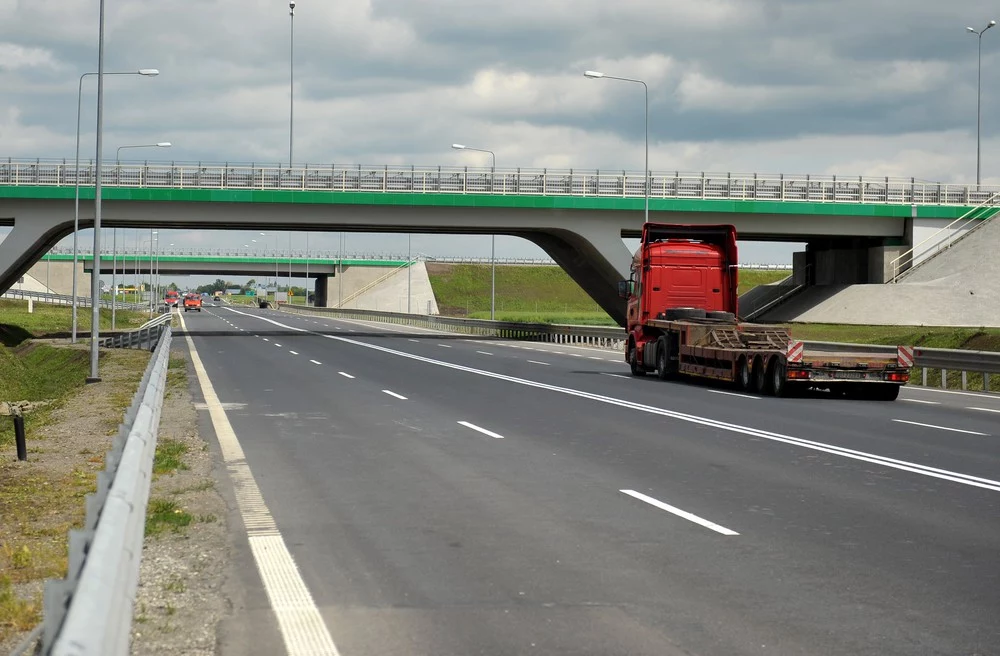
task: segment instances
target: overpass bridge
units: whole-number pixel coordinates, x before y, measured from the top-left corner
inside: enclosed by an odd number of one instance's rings
[[[476,234],[501,234],[521,237],[538,244],[614,318],[624,321],[624,309],[616,293],[616,282],[627,275],[631,257],[621,238],[639,236],[643,220],[644,174],[619,171],[392,166],[310,166],[298,167],[216,164],[110,163],[103,167],[103,227],[137,228],[245,229]],[[808,247],[794,265],[817,283],[885,282],[889,260],[920,240],[921,231],[932,232],[1000,192],[1000,187],[937,184],[897,178],[650,172],[650,220],[697,224],[728,223],[735,225],[742,240],[807,242]],[[61,238],[72,232],[74,185],[79,183],[82,200],[93,199],[94,164],[75,166],[63,161],[32,160],[0,162],[0,223],[14,227],[0,247],[0,290],[4,289]],[[93,203],[81,204],[81,227],[93,226]]]

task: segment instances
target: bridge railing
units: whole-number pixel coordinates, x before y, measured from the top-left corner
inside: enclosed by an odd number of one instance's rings
[[[385,193],[428,193],[643,198],[644,180],[642,172],[564,169],[498,169],[459,167],[373,166],[356,165],[302,166],[296,167],[189,163],[106,163],[102,169],[102,185],[134,188],[162,188],[330,191]],[[650,173],[650,197],[657,198],[718,199],[836,203],[977,205],[1000,191],[1000,185],[967,185],[920,181],[915,178],[821,176],[781,174],[746,174],[672,171]],[[0,163],[0,185],[32,185],[51,186],[94,185],[96,177],[94,162],[82,163],[79,170],[64,160],[10,160]]]

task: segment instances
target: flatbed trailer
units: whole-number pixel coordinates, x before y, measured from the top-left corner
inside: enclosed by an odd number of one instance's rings
[[[645,324],[643,334],[633,351],[626,356],[634,375],[642,376],[651,371],[664,380],[684,376],[709,379],[733,385],[746,392],[784,397],[809,388],[821,388],[846,397],[882,400],[896,400],[901,386],[908,382],[913,349],[898,346],[896,354],[880,354],[807,350],[803,342],[792,339],[788,331],[782,326],[736,322],[709,318],[701,319],[689,318],[682,320],[654,320]]]

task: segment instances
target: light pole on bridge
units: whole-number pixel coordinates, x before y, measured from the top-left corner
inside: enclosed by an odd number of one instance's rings
[[[495,321],[495,234],[491,234],[491,290],[490,319]],[[495,154],[492,150],[471,147],[461,144],[453,144],[451,148],[459,150],[468,150],[487,153],[491,155],[491,182],[492,177],[495,173],[495,167],[496,161]]]
[[[976,181],[977,188],[980,184],[981,156],[980,138],[981,128],[981,73],[982,37],[985,32],[996,25],[996,20],[990,20],[988,24],[980,30],[977,30],[972,27],[967,27],[967,32],[977,35],[978,39],[978,62],[977,85],[977,169]]]

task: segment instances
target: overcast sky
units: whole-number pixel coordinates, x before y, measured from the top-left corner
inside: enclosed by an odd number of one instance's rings
[[[298,0],[295,12],[295,161],[346,164],[488,165],[488,155],[449,149],[454,141],[495,150],[498,167],[643,169],[643,100],[640,86],[582,77],[586,68],[647,81],[650,95],[650,168],[654,170],[901,176],[944,182],[975,182],[977,38],[965,26],[981,28],[1000,15],[1000,4],[981,0],[670,0]],[[130,150],[128,158],[183,161],[276,162],[288,160],[289,108],[289,14],[286,0],[107,0],[106,71],[158,67],[160,77],[109,77],[106,82],[105,156],[113,159],[117,145],[171,141],[171,150]],[[98,0],[0,0],[0,157],[72,158],[74,151],[77,83],[80,73],[97,70]],[[982,37],[982,182],[1000,184],[1000,28]],[[443,254],[489,254],[489,238],[417,236],[413,250]],[[171,232],[163,238],[178,244],[242,246],[251,236]],[[82,153],[93,158],[97,81],[85,83]],[[349,236],[348,250],[405,251],[406,236]],[[791,260],[786,246],[743,245],[743,260]],[[536,248],[516,239],[497,239],[499,255],[541,255]],[[310,244],[337,248],[337,235],[312,235]]]

